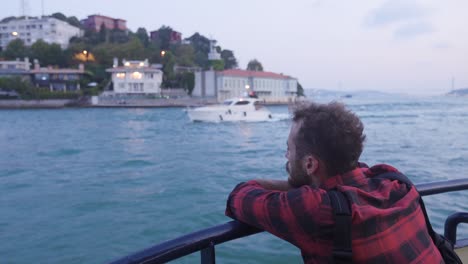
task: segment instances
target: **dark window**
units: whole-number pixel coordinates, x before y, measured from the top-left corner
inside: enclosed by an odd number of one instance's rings
[[[249,104],[249,101],[239,101],[234,104],[236,105],[245,105]]]

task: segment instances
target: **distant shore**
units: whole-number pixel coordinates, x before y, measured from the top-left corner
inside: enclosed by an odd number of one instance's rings
[[[0,100],[0,109],[55,109],[75,107],[92,108],[157,108],[202,106],[214,104],[218,103],[215,98],[170,98],[166,99],[143,99],[121,100],[102,100],[98,102],[98,104],[93,105],[90,100],[67,100],[61,99],[39,100],[20,100],[16,99],[12,100]],[[274,102],[270,103],[265,103],[265,105],[289,105],[286,103],[277,103]]]

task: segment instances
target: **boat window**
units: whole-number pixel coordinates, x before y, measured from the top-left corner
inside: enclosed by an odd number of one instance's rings
[[[231,101],[224,101],[223,105],[224,104],[225,105],[229,105],[233,102]]]
[[[245,105],[249,104],[249,101],[239,101],[234,104],[236,105]]]
[[[254,104],[256,110],[258,110],[262,108],[264,106],[262,105],[261,105],[259,101],[255,101]]]

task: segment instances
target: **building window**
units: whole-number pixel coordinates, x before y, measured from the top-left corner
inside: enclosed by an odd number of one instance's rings
[[[124,79],[125,77],[125,73],[116,73],[116,77],[120,79]]]

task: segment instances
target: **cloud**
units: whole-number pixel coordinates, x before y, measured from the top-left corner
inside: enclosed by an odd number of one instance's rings
[[[401,38],[399,39],[405,38],[403,39],[411,38],[422,35],[431,33],[435,31],[432,25],[428,23],[423,22],[419,22],[417,23],[413,23],[405,24],[396,29],[394,33],[395,38]]]
[[[414,20],[419,20],[423,18],[428,14],[427,10],[420,6],[415,2],[411,0],[389,0],[379,7],[371,11],[367,16],[364,22],[365,25],[372,27],[384,26],[390,24],[401,22],[406,22]]]

